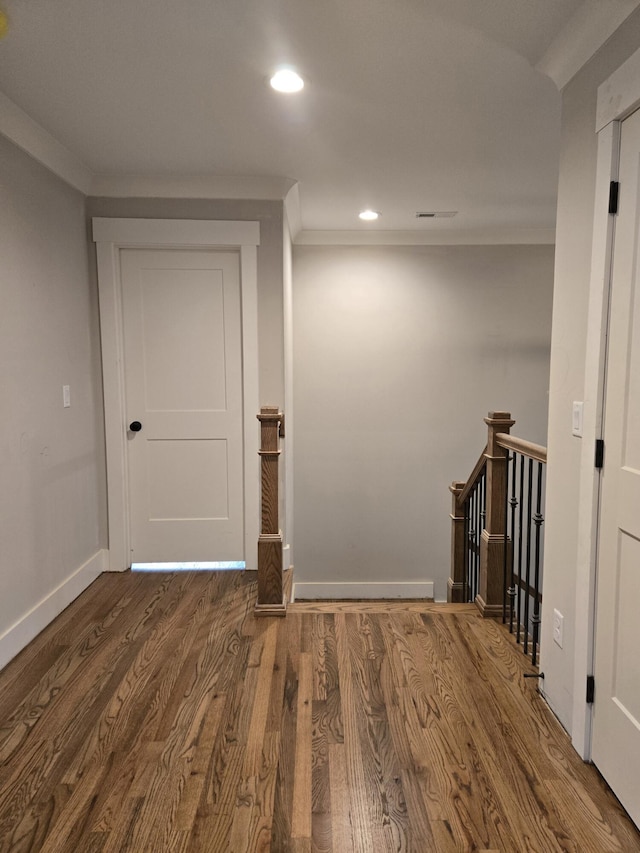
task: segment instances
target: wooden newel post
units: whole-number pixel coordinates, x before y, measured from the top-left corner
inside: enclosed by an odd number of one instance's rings
[[[458,499],[465,485],[463,482],[454,481],[449,488],[452,496],[451,529],[451,576],[448,580],[447,597],[448,603],[463,603],[466,599],[466,557],[465,522],[464,509],[458,505]]]
[[[279,495],[278,491],[279,475],[278,469],[280,452],[279,445],[280,428],[283,421],[283,416],[278,407],[263,407],[257,417],[261,424],[261,448],[259,452],[261,459],[261,531],[258,542],[258,598],[255,608],[256,615],[286,615],[286,605],[283,589],[283,545],[278,516],[279,510]]]
[[[481,535],[480,555],[479,591],[476,597],[476,603],[482,615],[493,617],[502,615],[504,578],[505,516],[505,507],[507,483],[507,451],[499,446],[496,437],[498,433],[508,433],[515,422],[509,412],[489,412],[488,417],[484,419],[489,428],[486,453],[486,512],[484,528]]]

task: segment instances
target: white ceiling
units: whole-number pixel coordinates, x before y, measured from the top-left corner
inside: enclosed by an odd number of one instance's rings
[[[278,194],[297,182],[304,231],[383,231],[549,233],[555,219],[560,97],[551,75],[561,84],[635,7],[639,0],[419,0],[77,0],[0,0],[11,25],[0,45],[0,90],[60,143],[93,174],[94,192],[157,192],[170,181],[197,188],[216,178],[244,177],[238,187],[270,187],[261,195]],[[269,73],[282,62],[296,65],[309,82],[300,95],[279,96],[266,85]],[[458,210],[455,219],[417,221],[417,210]],[[356,214],[364,205],[382,211],[378,223],[360,224]],[[217,180],[227,196],[233,194],[234,181]],[[143,181],[122,181],[133,174]]]

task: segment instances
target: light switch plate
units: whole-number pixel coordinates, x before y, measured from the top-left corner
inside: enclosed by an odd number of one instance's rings
[[[583,401],[574,401],[572,411],[572,435],[578,437],[583,437]]]
[[[70,399],[70,385],[63,385],[63,407],[66,408],[70,407],[71,404]]]

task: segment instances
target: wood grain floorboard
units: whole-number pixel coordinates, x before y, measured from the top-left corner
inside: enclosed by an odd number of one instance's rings
[[[0,853],[387,853],[444,853],[464,851],[553,853],[640,853],[640,836],[594,767],[584,764],[531,682],[522,678],[530,665],[499,623],[481,619],[473,606],[410,602],[298,602],[290,605],[286,619],[253,616],[257,590],[253,573],[104,574],[0,673]]]

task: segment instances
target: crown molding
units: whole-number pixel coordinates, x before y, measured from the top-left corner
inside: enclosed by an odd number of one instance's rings
[[[436,231],[398,230],[347,231],[329,230],[322,231],[302,230],[294,241],[294,245],[317,246],[327,245],[338,246],[407,246],[430,245],[510,245],[535,244],[546,245],[555,244],[555,228],[485,228],[481,229],[440,229]]]
[[[82,160],[67,149],[4,94],[0,91],[0,132],[40,163],[73,187],[87,195],[91,185],[92,173]]]
[[[151,197],[176,198],[284,200],[288,193],[296,182],[292,179],[281,177],[224,176],[206,175],[176,176],[130,175],[113,176],[95,174],[91,182],[90,195],[102,197],[133,197],[142,198]]]
[[[618,0],[614,3],[600,0],[585,0],[551,43],[545,53],[535,65],[535,69],[551,78],[560,91],[564,87],[640,4],[640,0]]]

